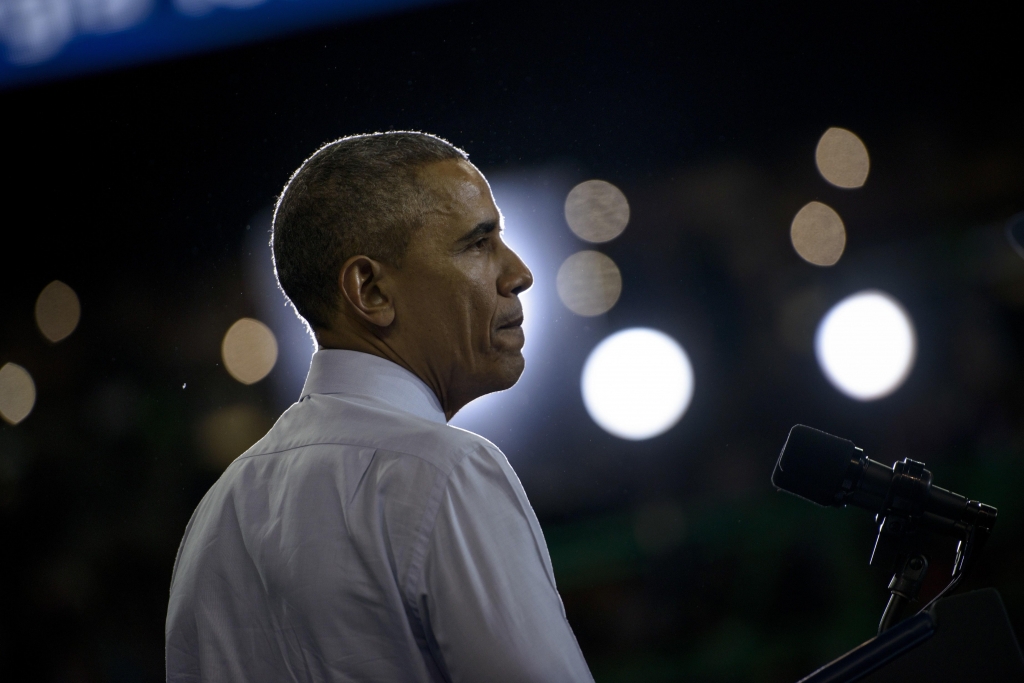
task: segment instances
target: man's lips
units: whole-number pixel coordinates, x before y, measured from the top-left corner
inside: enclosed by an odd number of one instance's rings
[[[497,329],[509,329],[519,327],[523,324],[524,318],[522,314],[519,314],[518,316],[500,325],[499,325]]]

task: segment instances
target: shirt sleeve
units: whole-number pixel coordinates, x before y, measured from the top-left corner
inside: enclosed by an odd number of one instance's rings
[[[464,459],[450,474],[425,557],[420,609],[430,647],[453,683],[488,681],[495,683],[588,682],[593,680],[565,614],[556,586],[547,549],[538,521],[517,478],[502,454],[482,447]]]

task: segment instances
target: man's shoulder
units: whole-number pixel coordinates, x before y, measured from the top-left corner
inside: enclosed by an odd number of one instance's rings
[[[314,447],[318,450],[368,449],[425,460],[447,474],[469,454],[501,456],[496,446],[481,436],[458,428],[395,410],[384,404],[325,395],[312,395],[290,407],[265,436],[244,454],[243,458],[263,457]]]

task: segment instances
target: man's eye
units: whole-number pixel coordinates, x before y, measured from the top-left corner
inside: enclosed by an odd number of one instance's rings
[[[486,236],[477,241],[472,245],[474,249],[475,248],[479,249],[484,247],[488,240]]]

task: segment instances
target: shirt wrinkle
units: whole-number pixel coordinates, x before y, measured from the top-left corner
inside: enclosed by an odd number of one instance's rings
[[[377,449],[374,450],[365,468],[364,468],[350,494],[346,496],[344,508],[345,506],[346,510],[348,506],[358,493],[363,484],[367,479],[367,475],[371,468],[372,463],[377,454]],[[345,517],[347,523],[348,516],[347,514]]]
[[[429,550],[430,542],[447,488],[451,479],[451,473],[455,471],[457,464],[443,480],[435,483],[435,489],[430,498],[426,513],[424,514],[422,524],[410,565],[409,571],[406,581],[407,591],[406,596],[407,602],[418,616],[419,611],[418,602],[416,596],[423,583],[422,573]],[[466,461],[464,456],[460,463]]]

